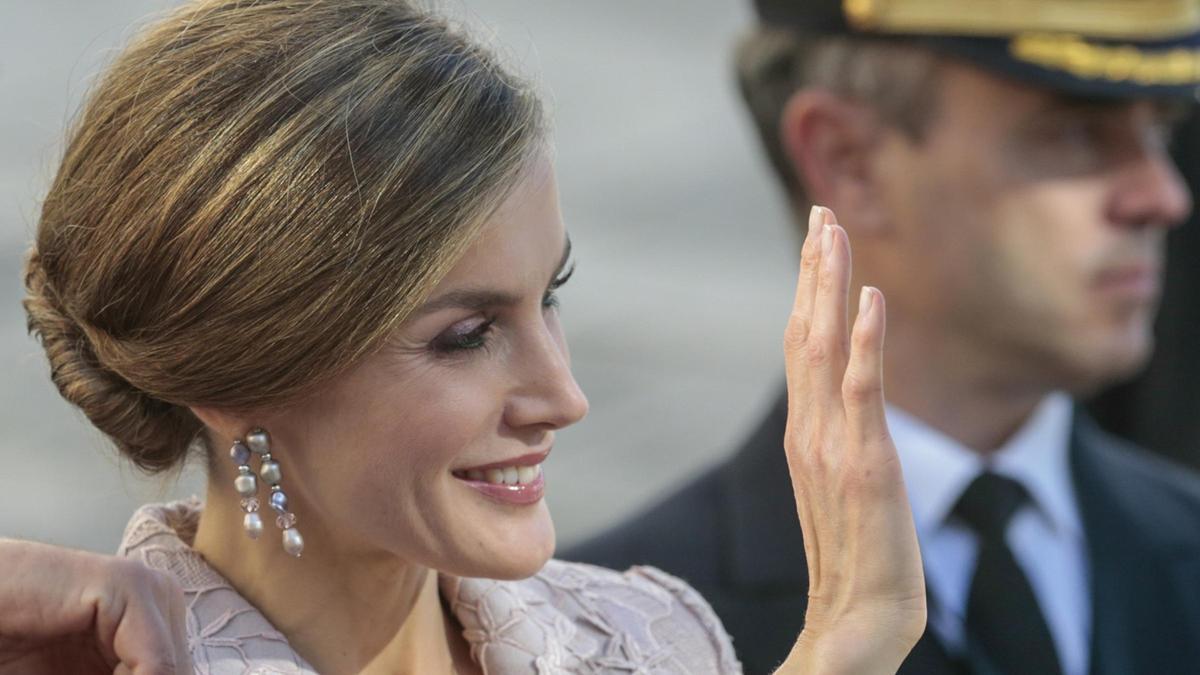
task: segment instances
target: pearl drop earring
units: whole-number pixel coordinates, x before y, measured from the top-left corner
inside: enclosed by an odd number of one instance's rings
[[[235,488],[242,498],[240,503],[245,514],[243,518],[243,526],[248,536],[252,539],[257,539],[263,531],[263,522],[259,512],[259,502],[256,496],[257,488],[257,481],[249,465],[251,450],[240,440],[236,440],[231,448],[230,453],[231,458],[237,466],[239,474],[234,481]]]
[[[259,503],[255,495],[257,491],[257,481],[248,464],[251,453],[259,455],[261,462],[258,475],[268,484],[270,491],[268,502],[272,509],[277,512],[276,524],[282,532],[282,544],[285,551],[295,557],[300,557],[304,546],[303,539],[296,527],[296,516],[288,510],[288,500],[280,485],[282,473],[279,463],[272,458],[269,433],[260,428],[256,428],[246,435],[244,444],[241,440],[235,441],[230,456],[238,466],[239,475],[235,480],[235,487],[242,496],[242,507],[246,514],[242,523],[251,539],[257,539],[263,529],[263,522],[259,512]]]

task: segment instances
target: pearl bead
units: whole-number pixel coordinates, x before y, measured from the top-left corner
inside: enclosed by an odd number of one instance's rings
[[[257,483],[256,478],[252,475],[243,474],[236,477],[234,483],[236,491],[244,497],[249,497],[253,495],[257,492]]]
[[[240,441],[236,441],[230,449],[230,456],[236,465],[244,465],[248,463],[250,458],[250,450],[245,444]]]
[[[288,554],[296,557],[300,557],[304,544],[303,540],[297,529],[293,528],[288,528],[283,531],[282,536],[283,548]]]
[[[248,535],[252,539],[257,539],[261,534],[264,528],[264,525],[260,514],[256,512],[251,512],[244,515],[243,525]]]
[[[281,480],[281,469],[279,464],[274,461],[264,461],[261,466],[259,473],[263,480],[270,484],[278,484]]]
[[[246,436],[246,445],[254,452],[261,455],[270,452],[270,447],[269,436],[266,431],[259,429],[255,429]]]
[[[276,511],[282,514],[288,511],[288,500],[286,494],[280,490],[274,490],[271,494],[269,499],[271,507]]]

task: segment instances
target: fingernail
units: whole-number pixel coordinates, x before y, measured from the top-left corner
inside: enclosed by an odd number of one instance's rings
[[[824,225],[824,229],[822,237],[822,254],[827,255],[832,249],[834,236],[833,227],[830,225]]]
[[[808,228],[806,236],[812,236],[816,230],[822,226],[824,217],[822,207],[813,204],[808,222]]]
[[[858,315],[860,319],[865,318],[872,306],[873,297],[872,296],[871,287],[863,286],[860,295],[859,313]]]

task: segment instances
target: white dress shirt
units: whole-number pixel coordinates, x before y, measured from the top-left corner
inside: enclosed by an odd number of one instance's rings
[[[978,550],[978,538],[972,530],[950,514],[963,491],[985,469],[1020,482],[1030,493],[1031,502],[1020,508],[1009,523],[1005,536],[1013,555],[1028,578],[1048,625],[1065,675],[1085,675],[1088,671],[1091,622],[1091,606],[1086,542],[1068,462],[1073,403],[1067,394],[1048,395],[1021,429],[1005,445],[987,459],[901,410],[889,406],[886,417],[901,460],[932,598],[929,608],[929,625],[952,654],[961,654],[965,646],[964,625],[968,596]]]

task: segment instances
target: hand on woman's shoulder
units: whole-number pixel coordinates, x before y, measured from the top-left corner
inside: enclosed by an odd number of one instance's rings
[[[179,588],[172,578],[133,561],[26,541],[0,539],[0,634],[0,672],[30,675],[58,673],[129,673],[133,675],[182,675],[192,671],[184,627],[184,600]]]

